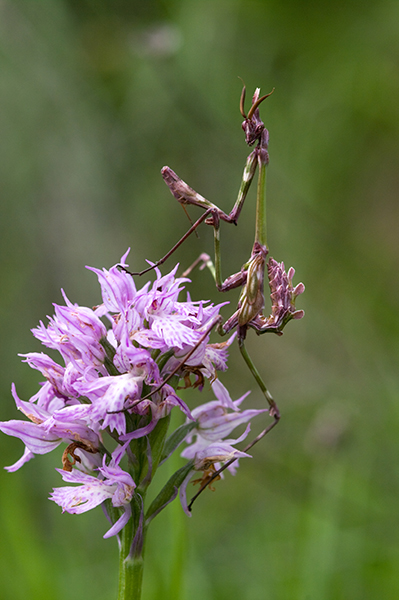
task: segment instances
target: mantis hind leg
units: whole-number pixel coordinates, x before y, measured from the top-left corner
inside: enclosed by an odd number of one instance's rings
[[[246,445],[243,451],[246,452],[252,448],[256,444],[276,426],[280,419],[280,414],[277,406],[272,396],[268,390],[259,373],[248,353],[245,347],[244,338],[239,338],[239,347],[242,355],[245,361],[264,395],[270,407],[269,413],[274,419],[272,423],[267,426],[264,430],[260,432],[256,438]],[[232,458],[216,471],[212,475],[201,487],[198,491],[192,498],[188,506],[190,512],[195,501],[202,492],[209,486],[211,482],[218,478],[220,474],[237,460],[237,458]]]
[[[270,408],[269,412],[270,416],[274,417],[275,421],[278,422],[280,418],[280,413],[278,408],[271,394],[267,388],[259,372],[248,353],[244,343],[244,338],[239,337],[238,342],[240,351],[246,363],[268,403]]]

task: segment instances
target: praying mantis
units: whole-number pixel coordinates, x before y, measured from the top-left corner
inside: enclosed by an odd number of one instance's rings
[[[292,282],[295,271],[291,268],[286,274],[283,264],[271,258],[266,265],[266,259],[268,254],[266,224],[266,172],[269,161],[268,147],[269,133],[259,116],[259,105],[275,91],[260,97],[260,88],[255,90],[249,112],[245,114],[245,101],[246,89],[244,85],[240,100],[240,111],[244,120],[242,124],[246,143],[250,147],[255,146],[247,158],[237,198],[232,210],[227,214],[214,204],[199,194],[180,178],[173,170],[166,166],[161,171],[164,180],[173,195],[183,207],[198,206],[205,211],[167,254],[149,267],[132,275],[141,275],[160,265],[204,222],[214,228],[214,264],[207,254],[202,254],[199,258],[183,275],[188,274],[194,266],[200,264],[209,268],[213,276],[218,290],[224,292],[241,287],[237,310],[225,323],[219,323],[217,330],[222,336],[237,328],[238,347],[243,357],[265,398],[269,406],[269,413],[274,421],[254,439],[243,451],[246,451],[261,439],[279,422],[280,413],[276,403],[266,386],[245,345],[245,341],[249,328],[254,329],[257,334],[272,333],[279,335],[289,320],[302,318],[305,312],[295,309],[295,298],[305,290],[302,282],[294,288]],[[236,224],[258,168],[256,204],[255,238],[249,260],[243,265],[240,271],[223,280],[221,268],[220,233],[220,221]],[[264,279],[266,266],[271,293],[272,311],[269,317],[262,315],[265,304],[264,293]],[[207,480],[191,501],[189,508],[204,488],[236,459],[232,459],[226,463]]]

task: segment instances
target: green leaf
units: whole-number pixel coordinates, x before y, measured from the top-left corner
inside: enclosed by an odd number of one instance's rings
[[[194,460],[190,460],[189,462],[173,474],[149,507],[145,516],[145,519],[147,523],[166,507],[168,503],[172,501],[176,497],[178,489],[194,466]]]
[[[164,450],[160,462],[161,465],[175,450],[182,442],[187,435],[197,426],[195,420],[190,422],[182,425],[175,430],[168,438],[165,443]]]
[[[154,475],[158,466],[160,462],[161,455],[163,456],[164,452],[163,452],[165,444],[165,439],[168,429],[170,423],[171,413],[165,417],[160,419],[157,424],[153,431],[149,435],[149,440],[151,449],[152,461],[152,475]]]
[[[115,349],[109,342],[106,337],[101,337],[100,342],[106,354],[104,361],[105,366],[109,375],[116,376],[121,374],[119,372],[113,363],[113,359],[115,354]]]

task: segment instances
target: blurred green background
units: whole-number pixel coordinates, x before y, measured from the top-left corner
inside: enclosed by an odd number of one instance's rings
[[[399,597],[399,379],[398,375],[399,211],[399,4],[397,0],[317,2],[309,0],[115,0],[2,0],[0,4],[0,100],[1,404],[0,419],[17,418],[9,387],[13,380],[23,400],[37,392],[38,374],[20,362],[17,352],[41,351],[29,330],[52,311],[52,302],[61,303],[61,286],[72,301],[93,306],[101,300],[96,279],[83,266],[111,267],[130,245],[130,267],[138,269],[163,255],[188,228],[187,219],[161,179],[160,168],[167,163],[197,190],[228,212],[235,199],[247,153],[238,108],[242,77],[251,95],[256,86],[275,93],[262,105],[261,114],[270,132],[270,164],[268,172],[268,236],[272,256],[297,270],[295,282],[303,281],[307,288],[297,305],[306,310],[306,319],[289,325],[283,338],[250,336],[247,344],[284,415],[278,428],[253,449],[253,460],[242,461],[237,477],[228,476],[198,500],[191,520],[186,518],[177,502],[155,520],[149,533],[144,598],[170,600],[347,600],[395,599]],[[101,508],[81,516],[62,514],[59,507],[46,500],[52,487],[59,485],[60,450],[24,465],[15,475],[0,471],[0,574],[2,599],[67,599],[103,600],[117,597],[117,551],[115,539],[101,540],[107,526]],[[237,271],[250,254],[254,228],[254,196],[250,194],[237,228],[225,225],[222,231],[224,276]],[[222,377],[234,399],[251,388],[247,406],[262,406],[263,399],[233,346],[229,371]],[[212,231],[204,227],[163,268],[168,271],[178,260],[185,269],[202,251],[212,252]],[[193,275],[192,297],[221,301],[206,270]],[[22,442],[0,435],[1,465],[13,464],[22,453]],[[238,293],[229,295],[234,308]],[[205,390],[201,402],[212,399]]]

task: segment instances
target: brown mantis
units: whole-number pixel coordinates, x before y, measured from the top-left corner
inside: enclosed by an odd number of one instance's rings
[[[274,418],[273,422],[252,441],[244,450],[248,450],[277,424],[280,418],[280,413],[258,370],[249,355],[245,346],[246,335],[249,328],[254,329],[258,335],[271,332],[280,335],[287,322],[292,319],[300,319],[304,311],[295,309],[295,298],[305,290],[302,282],[294,288],[292,284],[294,269],[285,272],[283,263],[278,263],[271,257],[267,264],[269,284],[271,292],[272,310],[271,315],[266,318],[263,314],[264,304],[264,275],[268,251],[266,237],[266,170],[269,160],[268,148],[269,134],[259,115],[259,106],[273,91],[261,97],[259,87],[255,91],[250,109],[247,115],[244,108],[246,89],[244,85],[240,101],[240,111],[244,119],[242,126],[248,146],[255,146],[247,158],[237,199],[230,213],[226,213],[191,188],[168,167],[162,168],[162,175],[173,196],[185,207],[191,205],[200,207],[205,211],[186,233],[164,257],[146,269],[132,275],[142,275],[151,269],[160,265],[192,234],[203,221],[214,228],[214,247],[215,263],[204,253],[185,274],[199,263],[210,268],[219,291],[225,292],[238,287],[242,288],[236,312],[223,324],[219,324],[217,331],[223,335],[236,328],[240,352],[269,404],[269,414]],[[255,238],[249,260],[242,266],[241,270],[223,281],[221,272],[220,221],[236,224],[258,167]],[[201,491],[227,467],[234,460],[233,458],[207,480],[192,500],[190,506]]]

